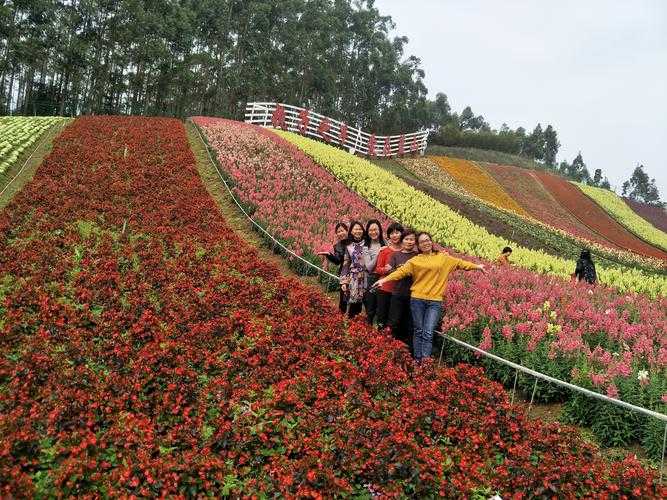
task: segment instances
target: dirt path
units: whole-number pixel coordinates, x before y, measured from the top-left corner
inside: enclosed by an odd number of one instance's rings
[[[43,160],[52,149],[52,145],[54,140],[60,133],[72,120],[68,119],[59,124],[55,124],[40,137],[36,149],[31,149],[23,154],[11,168],[4,173],[0,179],[0,192],[11,182],[11,184],[0,196],[0,209],[4,208],[11,200],[15,194],[21,190],[33,177],[39,166]]]
[[[309,284],[320,287],[324,291],[316,277],[299,275],[291,268],[283,257],[273,252],[271,248],[264,239],[262,239],[248,219],[242,214],[232,199],[224,184],[220,178],[207,152],[206,146],[199,136],[195,125],[190,122],[185,123],[189,143],[196,159],[198,171],[205,186],[219,208],[223,217],[239,237],[256,248],[260,257],[271,262],[277,266],[283,274],[295,277]],[[337,293],[325,293],[336,306],[338,299]]]

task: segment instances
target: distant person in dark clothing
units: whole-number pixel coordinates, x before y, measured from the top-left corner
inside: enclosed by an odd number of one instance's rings
[[[512,249],[509,247],[504,247],[502,251],[502,252],[497,259],[497,263],[502,266],[508,266],[512,263],[509,260],[509,258],[512,253]]]
[[[577,261],[575,271],[573,276],[579,281],[583,280],[590,284],[595,284],[597,280],[596,270],[589,250],[587,249],[582,250],[579,258]]]

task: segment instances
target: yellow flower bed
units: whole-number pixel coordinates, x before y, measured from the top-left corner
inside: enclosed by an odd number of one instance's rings
[[[406,225],[430,232],[436,241],[466,254],[489,260],[495,259],[500,249],[508,245],[514,249],[512,258],[515,265],[543,274],[550,274],[568,278],[575,268],[575,261],[552,256],[540,251],[523,248],[506,239],[493,235],[422,192],[411,187],[394,175],[366,160],[355,156],[335,147],[293,133],[276,130],[278,134],[297,146],[351,189],[389,216]],[[650,275],[639,270],[630,268],[620,270],[598,266],[599,280],[624,292],[633,291],[647,294],[653,297],[658,295],[667,296],[667,280],[664,276]]]
[[[615,193],[608,190],[574,182],[583,192],[599,205],[618,222],[639,237],[643,239],[647,242],[664,250],[667,250],[667,234],[655,227],[637,214]]]
[[[446,172],[458,182],[465,190],[497,207],[506,209],[528,218],[529,215],[514,199],[510,197],[494,179],[479,167],[472,162],[467,160],[438,156],[433,156],[434,161]]]

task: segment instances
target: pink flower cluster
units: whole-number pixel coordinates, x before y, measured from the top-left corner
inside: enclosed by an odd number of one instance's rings
[[[218,118],[197,117],[192,120],[202,129],[210,145],[217,153],[219,163],[226,174],[232,178],[235,184],[234,193],[244,202],[254,207],[254,219],[268,225],[270,231],[289,242],[295,252],[300,255],[330,246],[335,239],[333,229],[337,221],[379,219],[386,228],[389,219],[347,188],[332,175],[314,162],[297,148],[273,133],[256,126]]]
[[[572,378],[587,376],[592,384],[609,393],[618,394],[615,383],[622,379],[634,379],[636,390],[654,381],[659,384],[667,375],[667,298],[650,299],[640,294],[623,295],[611,289],[566,282],[558,278],[539,275],[515,268],[494,268],[486,276],[472,273],[457,275],[450,283],[445,301],[445,315],[442,326],[443,330],[453,332],[475,340],[483,348],[493,347],[492,331],[497,332],[497,339],[518,343],[524,339],[527,353],[546,342],[548,359],[570,363],[577,368]],[[637,375],[646,370],[646,376]]]

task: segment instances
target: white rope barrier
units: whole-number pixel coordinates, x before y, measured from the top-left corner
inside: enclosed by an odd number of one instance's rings
[[[561,380],[523,366],[469,344],[461,340],[439,331],[434,332],[441,337],[496,361],[539,379],[561,386],[600,400],[618,405],[627,409],[641,413],[658,419],[667,423],[667,415],[634,405],[626,402]],[[444,348],[444,342],[441,347],[440,359],[441,361]]]
[[[666,423],[665,428],[665,435],[663,439],[663,446],[660,473],[660,483],[662,485],[665,455],[665,448],[667,444],[667,415],[635,405],[626,402],[561,380],[523,366],[469,344],[461,340],[439,331],[434,331],[437,335],[467,349],[471,350],[496,361],[516,369],[511,401],[513,405],[518,373],[520,371],[536,378],[528,411],[532,406],[537,386],[537,380],[540,379],[602,401],[610,403],[657,419]],[[289,254],[302,261],[319,272],[339,281],[339,277],[325,270],[296,254],[280,242],[249,215],[237,199],[226,180],[218,168],[218,164],[213,158],[208,144],[204,139],[198,126],[192,122],[218,175],[222,181],[233,201],[249,221],[265,235]],[[444,348],[443,341],[438,364],[441,364]]]

